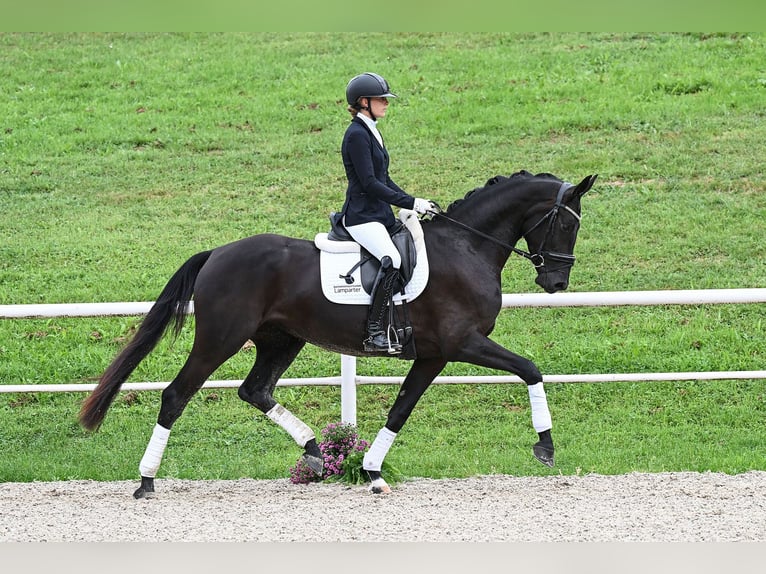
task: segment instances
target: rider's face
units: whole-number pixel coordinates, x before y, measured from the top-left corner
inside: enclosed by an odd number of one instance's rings
[[[374,97],[369,99],[369,104],[373,117],[377,118],[381,118],[385,116],[389,103],[388,99],[384,97]]]

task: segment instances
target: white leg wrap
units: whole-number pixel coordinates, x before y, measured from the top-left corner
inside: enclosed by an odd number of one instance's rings
[[[380,471],[382,466],[383,461],[395,439],[396,434],[385,427],[383,427],[378,433],[370,448],[365,454],[363,461],[363,469],[375,471]]]
[[[170,430],[156,424],[151,437],[139,466],[140,475],[143,477],[149,477],[154,478],[160,465],[162,457],[168,441]]]
[[[277,404],[265,414],[271,419],[271,420],[286,430],[299,446],[305,447],[306,443],[315,438],[315,434],[313,430],[282,406]]]
[[[552,429],[552,422],[550,413],[548,408],[546,396],[542,381],[534,385],[528,385],[528,389],[530,400],[532,415],[532,424],[537,433]]]

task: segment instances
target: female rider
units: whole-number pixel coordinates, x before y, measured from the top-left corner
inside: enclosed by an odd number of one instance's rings
[[[394,287],[402,260],[388,233],[397,225],[391,206],[414,210],[421,215],[435,208],[431,201],[411,196],[394,183],[388,175],[389,156],[377,127],[377,121],[386,115],[390,98],[398,97],[391,92],[387,81],[377,74],[368,72],[353,77],[346,86],[346,97],[352,120],[343,137],[341,151],[348,184],[342,212],[344,226],[353,239],[380,261],[381,265],[373,286],[364,347],[365,351],[380,351],[396,354],[401,353],[401,345],[388,337],[384,321],[385,314],[392,300]]]

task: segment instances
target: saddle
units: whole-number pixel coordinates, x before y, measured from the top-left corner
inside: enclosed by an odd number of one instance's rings
[[[314,241],[315,245],[320,251],[320,279],[323,293],[330,302],[341,304],[369,305],[371,301],[370,291],[379,267],[379,261],[352,239],[340,222],[341,216],[334,212],[330,217],[330,232],[316,234]],[[399,211],[399,220],[404,225],[398,226],[393,239],[402,256],[402,264],[400,268],[402,279],[394,295],[394,303],[398,305],[411,301],[421,294],[427,285],[429,274],[428,260],[421,223],[414,211],[403,209]]]
[[[395,286],[395,291],[400,291],[411,281],[414,269],[417,264],[417,254],[413,237],[409,230],[403,222],[399,221],[394,229],[390,233],[391,238],[401,257],[401,265],[399,271],[399,284]],[[361,271],[361,280],[364,291],[371,294],[374,281],[381,262],[363,247],[359,245],[360,260],[344,274],[339,276],[350,286],[355,281],[353,273],[358,267]],[[327,241],[348,241],[356,244],[351,236],[342,224],[343,213],[332,212],[329,216],[331,228],[327,235]]]

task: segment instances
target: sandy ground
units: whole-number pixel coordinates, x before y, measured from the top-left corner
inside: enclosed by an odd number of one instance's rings
[[[149,541],[178,542],[300,542],[396,542],[405,541],[438,542],[515,541],[601,542],[610,541],[679,542],[766,541],[766,472],[753,471],[738,475],[711,473],[676,473],[539,477],[488,476],[465,479],[436,480],[418,479],[398,484],[390,495],[373,495],[363,486],[332,484],[293,485],[287,480],[204,481],[157,479],[157,494],[151,499],[135,500],[131,495],[138,481],[110,482],[78,481],[43,483],[0,483],[0,542],[132,542]]]

